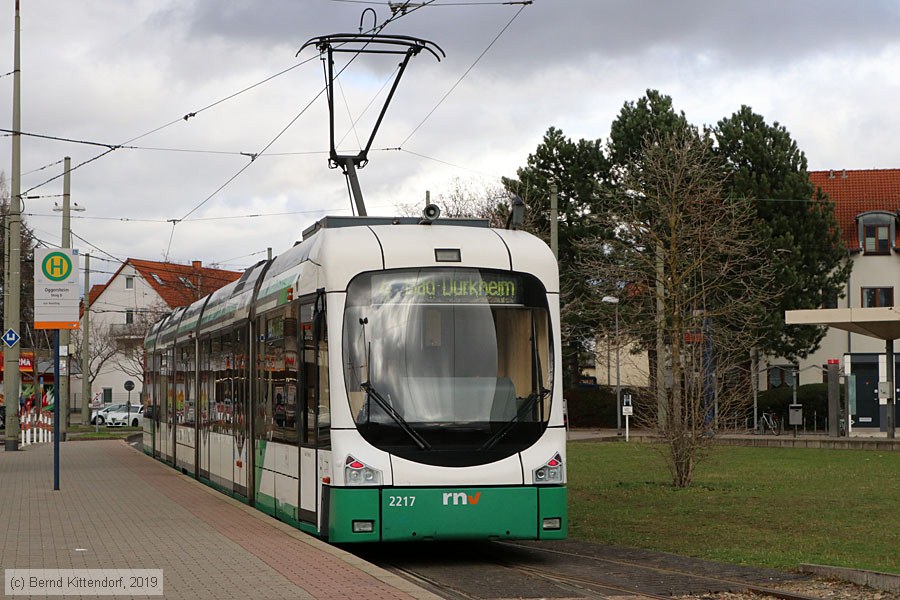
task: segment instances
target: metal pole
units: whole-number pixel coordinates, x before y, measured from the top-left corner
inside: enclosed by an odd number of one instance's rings
[[[896,394],[894,385],[895,377],[894,352],[893,348],[894,340],[890,339],[886,341],[886,367],[888,394],[886,409],[886,416],[885,423],[887,436],[890,440],[895,438],[895,398]]]
[[[70,334],[69,330],[58,331],[60,346],[64,351],[58,359],[64,360],[64,368],[60,370],[63,372],[61,379],[55,379],[55,387],[59,387],[59,394],[61,398],[63,413],[63,419],[60,425],[60,434],[64,442],[66,438],[70,418],[69,401],[69,368],[68,351],[70,340]],[[70,231],[70,179],[71,159],[67,155],[64,159],[62,233],[61,248],[71,248]],[[60,355],[59,348],[56,354]]]
[[[15,2],[13,86],[12,143],[12,152],[10,204],[7,220],[9,227],[6,233],[9,240],[9,257],[5,285],[9,290],[6,300],[4,315],[4,331],[20,329],[21,321],[20,289],[21,285],[21,161],[20,44],[20,25],[19,0]],[[20,374],[19,367],[20,349],[19,344],[15,343],[4,352],[4,390],[6,406],[6,428],[5,451],[17,451],[19,443],[19,422],[17,413],[20,390]]]
[[[60,433],[60,393],[58,384],[60,372],[59,364],[60,354],[60,332],[58,329],[54,331],[54,437],[53,441],[54,445],[53,455],[54,473],[54,491],[60,490],[59,477],[59,455]],[[36,402],[40,408],[41,402],[36,396]]]
[[[840,433],[840,421],[839,384],[839,363],[837,359],[829,359],[827,365],[827,391],[828,413],[828,434],[833,437],[838,437]],[[796,398],[794,402],[796,405]]]
[[[619,318],[618,303],[615,304],[615,323],[616,345],[616,380],[617,424],[617,435],[621,435],[621,415],[622,411],[621,396],[620,373],[620,350],[619,327]]]
[[[555,257],[558,259],[559,254],[558,231],[558,188],[556,182],[550,182],[550,189],[551,193],[550,200],[550,243],[551,249]]]
[[[90,254],[84,255],[85,261],[83,296],[82,337],[81,357],[82,395],[82,424],[86,425],[90,423],[90,418],[91,410],[90,406],[91,396],[91,385],[89,377],[90,352],[89,331],[90,333],[89,325],[90,305],[89,301],[90,283]]]

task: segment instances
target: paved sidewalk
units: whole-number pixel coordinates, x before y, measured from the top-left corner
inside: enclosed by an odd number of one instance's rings
[[[368,599],[437,599],[435,595],[347,553],[292,528],[188,478],[150,458],[121,441],[86,441],[61,443],[60,491],[53,491],[53,444],[33,445],[17,452],[0,452],[0,568],[103,569],[163,569],[165,598]]]

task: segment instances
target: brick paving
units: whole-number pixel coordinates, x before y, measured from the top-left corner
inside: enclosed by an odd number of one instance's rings
[[[294,529],[176,472],[120,441],[72,441],[61,444],[60,491],[53,491],[52,444],[31,446],[17,452],[0,452],[0,567],[70,569],[163,569],[165,598],[228,599],[232,598],[311,599],[369,598],[376,599],[437,599],[433,594],[341,550]]]

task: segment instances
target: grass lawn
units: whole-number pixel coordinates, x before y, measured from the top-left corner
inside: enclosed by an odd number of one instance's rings
[[[139,427],[114,427],[108,428],[104,426],[97,427],[93,425],[72,425],[66,430],[70,434],[69,439],[75,440],[108,439],[124,439],[134,434],[144,431]]]
[[[674,489],[659,446],[636,443],[573,442],[568,445],[569,536],[576,539],[651,549],[728,562],[793,570],[801,563],[825,564],[900,573],[900,452],[759,448],[726,446],[712,448],[696,470],[692,488]]]

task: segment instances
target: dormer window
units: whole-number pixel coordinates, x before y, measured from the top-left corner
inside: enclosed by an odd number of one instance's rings
[[[884,211],[870,211],[857,216],[860,249],[867,255],[889,255],[895,238],[895,214]]]
[[[890,254],[890,227],[887,225],[867,225],[864,227],[865,239],[864,250],[865,254]]]

